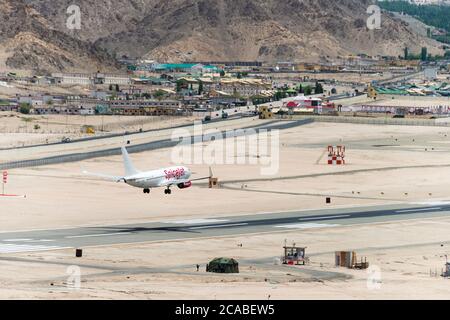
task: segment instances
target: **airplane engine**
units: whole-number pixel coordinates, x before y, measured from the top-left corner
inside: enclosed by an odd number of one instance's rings
[[[192,182],[191,181],[187,182],[178,184],[178,186],[181,190],[182,189],[188,188],[192,186]]]

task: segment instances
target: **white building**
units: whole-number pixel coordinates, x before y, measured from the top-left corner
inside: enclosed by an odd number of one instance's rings
[[[426,80],[431,81],[436,80],[437,78],[438,73],[438,69],[436,68],[426,68],[424,71],[424,76]]]
[[[55,73],[51,75],[55,80],[56,84],[71,85],[77,85],[88,86],[93,84],[118,85],[127,85],[131,84],[131,79],[128,75],[124,74],[114,74],[98,73],[94,74],[78,73]]]
[[[94,78],[94,82],[97,84],[114,85],[130,85],[131,83],[131,79],[130,77],[126,75],[116,74],[109,74],[97,73]]]
[[[91,85],[93,81],[92,82],[92,78],[90,74],[76,73],[55,73],[51,76],[56,79],[55,80],[56,84],[75,85]]]

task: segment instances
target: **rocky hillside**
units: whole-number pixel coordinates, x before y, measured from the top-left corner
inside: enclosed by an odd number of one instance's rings
[[[66,32],[58,30],[49,19],[41,14],[22,0],[0,0],[0,36],[0,70],[20,70],[35,71],[41,73],[48,73],[56,71],[93,71],[97,68],[105,70],[117,70],[117,66],[112,57],[108,55],[106,51],[90,42],[80,40]]]
[[[81,10],[82,29],[75,32],[66,28],[67,8],[74,2],[70,0],[0,0],[0,18],[7,20],[2,26],[0,41],[11,53],[6,60],[6,65],[17,68],[49,70],[60,69],[112,67],[105,50],[112,56],[126,55],[137,57],[143,56],[163,61],[208,60],[260,60],[264,61],[297,60],[318,61],[341,55],[360,53],[391,55],[401,55],[405,46],[418,52],[422,46],[427,46],[430,52],[439,53],[438,43],[414,33],[404,22],[383,13],[381,30],[370,31],[366,28],[367,10],[372,1],[366,0],[169,0],[77,0]],[[3,55],[0,51],[0,63]]]
[[[381,30],[370,31],[366,27],[367,16],[366,11],[371,2],[367,0],[282,0],[172,0],[160,1],[149,8],[144,18],[131,28],[113,35],[99,39],[97,43],[104,47],[119,53],[124,53],[130,50],[136,55],[144,55],[163,60],[252,60],[256,59],[268,61],[279,60],[319,60],[327,57],[357,53],[392,55],[401,54],[405,46],[418,51],[424,44],[432,49],[438,47],[436,43],[415,34],[408,29],[405,23],[394,19],[387,15],[383,15]]]

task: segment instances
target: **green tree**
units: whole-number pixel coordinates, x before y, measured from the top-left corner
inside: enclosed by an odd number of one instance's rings
[[[421,52],[421,60],[423,61],[427,61],[428,57],[428,52],[426,47],[422,47]]]
[[[304,94],[307,96],[312,94],[312,89],[310,85],[306,86],[304,90]]]
[[[224,70],[222,69],[220,72],[220,76],[223,77],[226,75]]]
[[[273,100],[278,101],[282,99],[286,98],[287,95],[286,92],[279,90],[275,93],[274,98],[275,99]]]
[[[406,46],[404,49],[404,59],[407,60],[408,60],[409,54],[409,50]]]
[[[183,85],[181,80],[177,80],[176,83],[176,92],[181,92],[182,88],[182,84]]]
[[[26,103],[21,103],[19,107],[19,112],[23,114],[29,114],[31,110],[31,108],[30,104]]]
[[[204,83],[200,81],[199,84],[198,91],[198,95],[201,95],[202,94],[204,89],[203,84]]]
[[[318,82],[316,82],[314,92],[316,94],[323,94],[324,90],[323,91],[323,86]]]
[[[155,98],[160,101],[165,97],[165,92],[162,90],[158,90],[153,93],[154,98]]]

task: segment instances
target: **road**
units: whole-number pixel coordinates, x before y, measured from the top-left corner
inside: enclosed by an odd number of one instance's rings
[[[83,248],[91,246],[126,244],[131,243],[168,241],[225,236],[231,236],[299,230],[304,230],[316,228],[329,228],[348,225],[374,223],[422,218],[443,217],[450,215],[450,202],[443,203],[390,205],[341,209],[343,208],[287,212],[279,212],[242,216],[232,216],[220,218],[192,219],[184,219],[125,225],[83,227],[51,230],[35,230],[15,232],[0,232],[0,254],[52,250],[67,248]]]

